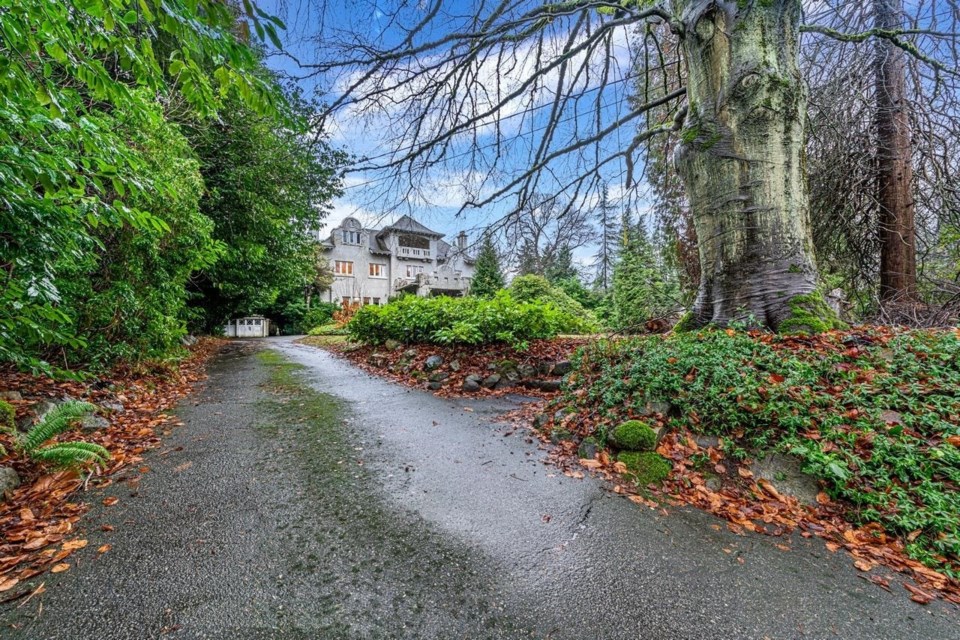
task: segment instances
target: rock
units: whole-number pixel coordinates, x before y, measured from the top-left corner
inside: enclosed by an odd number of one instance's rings
[[[554,364],[551,370],[551,375],[558,376],[564,376],[572,370],[572,363],[569,361],[561,361]]]
[[[538,375],[547,376],[551,373],[554,363],[550,362],[540,362],[536,367]]]
[[[542,391],[548,392],[552,392],[559,391],[562,385],[562,381],[558,380],[542,380],[537,384],[537,388],[538,388]]]
[[[720,441],[719,437],[715,436],[704,435],[696,435],[694,439],[698,446],[703,449],[716,448],[719,446]]]
[[[533,378],[537,376],[537,371],[536,367],[528,364],[522,364],[517,367],[518,372],[522,378]]]
[[[559,444],[564,441],[570,440],[573,434],[569,431],[565,429],[553,429],[550,434],[550,440],[552,444]]]
[[[195,336],[189,334],[181,337],[181,344],[185,347],[190,347],[196,344],[198,340]]]
[[[85,431],[95,431],[107,428],[110,426],[110,422],[101,416],[90,414],[81,419],[80,424],[81,428]]]
[[[17,391],[0,391],[0,400],[5,401],[22,401],[22,395]]]
[[[481,384],[485,388],[492,389],[496,387],[501,380],[501,375],[494,373],[484,378]]]
[[[440,390],[443,386],[442,382],[438,381],[428,382],[428,388],[433,391]]]
[[[578,456],[582,459],[595,459],[600,449],[599,444],[595,438],[591,437],[586,437],[580,444],[578,451]]]
[[[480,383],[477,379],[467,378],[462,385],[462,390],[466,392],[477,392],[482,388]]]
[[[438,355],[434,355],[427,358],[424,364],[424,370],[429,371],[434,371],[442,365],[444,361],[442,357]]]
[[[720,477],[714,474],[706,474],[704,483],[707,488],[711,491],[715,492],[719,491],[723,487],[723,483]]]
[[[391,339],[385,340],[384,347],[389,351],[395,351],[401,348],[402,344],[399,341]]]
[[[756,478],[768,481],[780,493],[794,497],[800,502],[811,506],[816,505],[816,497],[820,490],[818,480],[801,472],[801,464],[798,459],[782,454],[772,454],[763,459],[755,462],[751,468]]]
[[[20,485],[20,477],[14,469],[7,467],[0,467],[0,495],[7,496]]]
[[[902,415],[898,412],[889,410],[886,410],[881,413],[881,419],[887,424],[899,425],[903,425]]]
[[[494,371],[497,369],[497,365],[494,363],[488,363],[487,368],[489,370]]]
[[[550,421],[550,417],[546,414],[539,414],[534,418],[533,425],[534,430],[542,430]]]
[[[387,365],[389,361],[387,356],[384,354],[378,353],[374,353],[369,356],[367,361],[370,365],[378,368],[382,368]]]
[[[431,382],[442,382],[449,378],[451,374],[444,372],[435,372],[430,375],[428,379]]]
[[[42,400],[31,407],[34,415],[25,417],[18,421],[17,428],[24,432],[29,431],[33,425],[43,420],[45,416],[59,404],[49,400]]]
[[[508,389],[514,387],[517,381],[510,380],[506,378],[501,378],[501,379],[494,388],[497,390]]]
[[[412,360],[418,355],[418,351],[414,348],[410,348],[403,352],[402,357],[407,360]]]
[[[454,372],[458,372],[461,368],[459,361],[455,360],[450,362],[448,366],[451,371]]]
[[[124,405],[118,402],[105,402],[100,404],[100,407],[112,413],[121,413],[125,411]]]

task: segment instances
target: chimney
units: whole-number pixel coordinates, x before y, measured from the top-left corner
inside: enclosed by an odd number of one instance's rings
[[[466,248],[467,240],[467,234],[462,230],[457,237],[457,245],[460,250],[464,250]]]

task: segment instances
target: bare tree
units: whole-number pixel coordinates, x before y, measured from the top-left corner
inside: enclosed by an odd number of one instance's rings
[[[546,275],[555,269],[560,261],[569,260],[572,252],[590,243],[594,238],[594,231],[591,224],[592,212],[586,208],[578,208],[560,203],[556,198],[536,194],[520,209],[506,216],[501,225],[502,245],[514,248],[512,264],[515,270],[522,274]]]
[[[318,60],[307,65],[331,90],[327,117],[368,123],[390,133],[390,150],[358,164],[358,171],[378,172],[388,190],[406,200],[422,196],[425,177],[438,168],[470,175],[471,192],[463,209],[515,198],[514,210],[520,210],[538,193],[562,194],[566,201],[579,203],[604,180],[604,172],[619,172],[630,185],[636,164],[642,164],[645,142],[660,134],[678,135],[677,157],[698,239],[701,277],[692,319],[694,325],[748,318],[775,329],[809,301],[815,314],[818,271],[814,258],[803,158],[807,92],[797,61],[801,31],[854,43],[881,37],[941,75],[956,74],[956,68],[916,45],[921,37],[938,37],[926,26],[853,32],[824,24],[802,24],[800,0],[673,0],[654,3],[584,0],[555,3],[478,0],[467,7],[431,0],[425,3],[351,4],[353,12],[381,12],[383,27],[327,32],[318,41]],[[679,42],[682,86],[648,99],[627,100],[622,87],[636,87],[629,32],[649,21],[666,24]],[[646,114],[663,106],[667,117],[637,132],[633,127]]]

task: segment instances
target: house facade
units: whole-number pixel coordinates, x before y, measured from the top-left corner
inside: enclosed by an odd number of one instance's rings
[[[474,273],[474,258],[467,253],[467,236],[461,231],[454,244],[447,243],[441,234],[431,230],[409,216],[403,216],[394,223],[378,230],[364,228],[355,218],[347,218],[319,244],[329,261],[335,279],[327,295],[330,302],[370,304],[385,304],[390,297],[405,293],[423,296],[439,295],[460,296],[467,293]]]

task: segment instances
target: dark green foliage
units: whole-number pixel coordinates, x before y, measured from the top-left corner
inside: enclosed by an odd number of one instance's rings
[[[629,451],[651,451],[656,447],[657,439],[657,434],[650,426],[639,420],[629,420],[622,423],[613,430],[612,434],[612,442],[618,449]]]
[[[470,294],[479,297],[491,297],[506,286],[496,249],[490,235],[485,234],[476,260],[475,271],[470,288]]]
[[[501,342],[521,344],[529,340],[555,337],[559,333],[577,332],[584,329],[584,321],[561,310],[549,303],[517,301],[504,291],[491,299],[435,297],[429,298],[406,296],[383,306],[369,305],[360,308],[348,325],[351,338],[360,342],[380,344],[390,339],[405,343],[469,344]]]
[[[110,458],[110,454],[105,448],[97,444],[79,441],[44,444],[72,427],[75,422],[95,410],[94,406],[88,403],[76,401],[68,401],[58,405],[25,434],[18,434],[15,443],[17,450],[37,461],[50,463],[56,466],[67,467],[90,463],[107,462]]]
[[[566,279],[579,279],[579,274],[573,263],[573,257],[571,248],[566,245],[560,247],[553,259],[545,266],[543,275],[551,283]]]
[[[618,455],[617,460],[626,466],[627,474],[637,485],[642,487],[652,484],[660,484],[668,477],[673,465],[666,459],[653,451],[624,451]]]
[[[895,334],[865,331],[854,336],[854,348],[841,343],[842,335],[827,335],[798,344],[794,339],[766,334],[759,337],[732,330],[704,331],[599,343],[581,352],[576,370],[567,377],[572,399],[600,415],[602,423],[615,424],[654,401],[668,401],[681,410],[683,424],[728,439],[730,454],[779,450],[799,456],[808,472],[825,481],[829,494],[849,505],[847,516],[856,524],[879,522],[890,532],[904,537],[910,555],[955,577],[960,576],[960,475],[960,449],[952,444],[960,434],[956,418],[960,413],[960,336],[955,332],[907,332]]]
[[[241,16],[221,1],[169,2],[158,0],[24,0],[5,3],[0,13],[0,150],[0,182],[3,186],[3,204],[0,208],[0,335],[0,359],[36,370],[51,371],[44,357],[80,349],[88,337],[98,335],[74,324],[82,314],[64,301],[65,272],[76,274],[99,266],[102,238],[123,227],[130,233],[164,233],[171,225],[148,205],[176,196],[174,187],[155,177],[149,153],[143,153],[129,124],[143,125],[148,133],[163,129],[161,105],[177,103],[180,109],[206,116],[218,109],[220,95],[234,95],[262,113],[275,113],[276,94],[270,82],[246,71],[258,65],[255,51],[236,36]],[[242,16],[243,25],[254,23],[263,32],[260,14]]]
[[[656,250],[646,237],[640,224],[633,225],[627,220],[624,224],[618,263],[613,270],[612,303],[612,324],[617,330],[628,333],[642,330],[648,320],[670,316],[678,310],[679,289],[676,283],[666,278],[663,265],[657,263]]]
[[[200,327],[213,332],[231,317],[253,313],[271,313],[281,296],[302,296],[317,277],[314,244],[307,232],[318,227],[331,199],[339,193],[339,171],[345,156],[332,150],[322,141],[314,143],[309,133],[309,116],[316,106],[300,99],[297,93],[289,92],[288,97],[292,114],[292,124],[282,127],[240,104],[232,104],[218,122],[204,121],[192,126],[189,137],[202,163],[201,169],[208,193],[201,203],[201,210],[215,224],[214,237],[225,248],[216,263],[205,269],[194,280],[198,308],[201,312]]]

